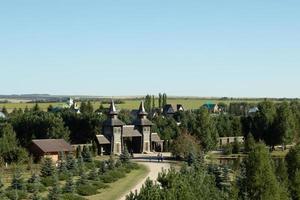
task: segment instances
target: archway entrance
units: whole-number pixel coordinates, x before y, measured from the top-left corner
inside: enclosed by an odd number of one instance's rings
[[[123,138],[123,142],[125,146],[124,147],[128,149],[128,152],[137,153],[142,153],[142,137],[138,136],[140,137],[125,137]]]

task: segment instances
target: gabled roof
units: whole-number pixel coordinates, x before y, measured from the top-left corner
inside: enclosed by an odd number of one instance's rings
[[[157,133],[151,133],[151,141],[154,142],[159,142],[163,141],[163,139],[162,141]]]
[[[126,125],[128,126],[124,126],[123,129],[123,137],[140,137],[143,135],[136,129],[135,128],[135,127],[131,125]]]
[[[32,140],[32,143],[38,147],[43,153],[48,153],[65,152],[72,152],[73,150],[72,146],[63,139],[40,139],[38,140]]]
[[[171,104],[166,104],[163,109],[163,113],[166,114],[174,114],[175,112]]]
[[[97,140],[99,144],[110,144],[110,141],[103,135],[96,135]]]
[[[209,103],[205,103],[207,104],[203,104],[203,108],[204,107],[210,110],[216,108],[214,107],[218,104]]]

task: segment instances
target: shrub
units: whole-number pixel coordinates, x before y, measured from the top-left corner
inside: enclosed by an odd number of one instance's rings
[[[67,193],[62,195],[61,196],[61,200],[85,200],[85,198],[79,196],[71,193]]]
[[[59,180],[62,181],[66,180],[68,176],[68,173],[66,172],[61,172],[63,173],[59,173],[58,176]]]
[[[11,186],[11,188],[17,190],[23,190],[24,188],[24,182],[22,176],[22,175],[19,169],[18,169],[14,172],[12,181]]]
[[[74,184],[72,174],[69,174],[66,181],[65,186],[63,189],[63,192],[66,193],[73,193],[75,189],[74,186]]]
[[[90,183],[94,186],[98,188],[96,189],[101,189],[109,187],[107,185],[101,181],[90,181]]]
[[[52,177],[44,177],[41,179],[41,183],[46,187],[49,187],[54,185],[55,181],[56,180]]]
[[[229,144],[223,147],[223,153],[224,155],[228,155],[232,154],[232,149],[233,149],[231,144]]]
[[[89,196],[97,194],[97,187],[90,184],[86,184],[82,185],[83,184],[77,186],[77,193],[80,195],[85,196]]]
[[[27,194],[26,191],[22,190],[17,190],[10,189],[6,190],[5,194],[8,198],[12,200],[19,199],[25,199],[27,198]]]

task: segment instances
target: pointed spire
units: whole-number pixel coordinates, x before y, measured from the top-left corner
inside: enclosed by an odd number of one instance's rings
[[[141,101],[141,102],[138,113],[139,116],[146,116],[148,114],[145,110],[144,103],[144,101]]]
[[[113,116],[118,114],[118,113],[115,106],[113,99],[112,98],[110,107],[109,111],[109,115]]]

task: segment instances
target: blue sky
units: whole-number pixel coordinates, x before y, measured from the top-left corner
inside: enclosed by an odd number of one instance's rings
[[[264,97],[300,97],[300,0],[294,0],[225,0],[214,0],[210,1],[192,0],[179,1],[173,0],[80,0],[54,0],[50,1],[30,0],[0,1],[0,69],[1,79],[0,94],[40,93],[102,95],[107,96],[156,94],[163,91],[170,95],[191,96],[205,96]]]

